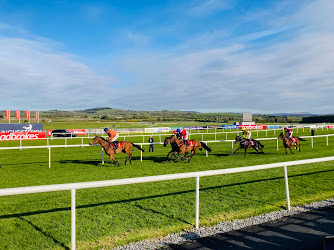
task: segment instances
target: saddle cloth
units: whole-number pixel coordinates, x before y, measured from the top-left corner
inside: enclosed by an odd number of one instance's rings
[[[119,149],[121,147],[121,143],[118,141],[115,142],[115,143]],[[116,147],[114,146],[116,145],[112,144],[112,148]]]
[[[190,144],[186,146],[193,146],[193,141],[192,140],[188,140],[188,144]]]

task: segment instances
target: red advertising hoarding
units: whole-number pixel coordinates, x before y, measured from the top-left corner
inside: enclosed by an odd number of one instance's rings
[[[0,141],[19,140],[31,140],[42,139],[46,137],[46,134],[43,130],[43,132],[1,132],[0,135]]]
[[[27,110],[26,113],[26,119],[29,119],[30,117],[30,111]]]
[[[327,128],[334,128],[334,125],[328,125]]]
[[[38,119],[39,117],[39,111],[35,111],[35,119]]]
[[[10,110],[6,110],[6,119],[10,119]]]
[[[258,125],[239,125],[239,128],[244,129],[242,128],[249,129],[256,129],[254,130],[261,129],[266,129],[267,127],[266,125],[260,124]]]

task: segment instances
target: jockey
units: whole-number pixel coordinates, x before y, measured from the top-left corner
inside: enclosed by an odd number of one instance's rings
[[[109,141],[110,145],[113,145],[114,151],[115,152],[117,148],[118,148],[116,142],[115,144],[116,139],[120,136],[119,135],[116,131],[110,130],[108,128],[104,128],[104,130],[107,134],[109,138]]]
[[[181,135],[179,127],[178,129],[174,130],[173,133],[178,139],[181,139]]]
[[[251,132],[245,128],[243,128],[242,131],[243,131],[242,136],[242,138],[246,139],[248,142],[249,145],[251,141]]]
[[[289,141],[293,141],[292,136],[293,132],[292,129],[291,129],[287,127],[284,128],[284,129],[286,137],[289,139],[291,140]]]
[[[183,129],[180,133],[180,134],[181,139],[186,143],[184,144],[189,145],[188,139],[189,133],[186,129]]]

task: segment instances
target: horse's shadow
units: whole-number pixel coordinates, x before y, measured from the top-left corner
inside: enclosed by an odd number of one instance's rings
[[[100,160],[60,160],[59,163],[64,164],[72,163],[73,164],[80,164],[80,165],[84,164],[97,166],[102,165],[102,161]]]

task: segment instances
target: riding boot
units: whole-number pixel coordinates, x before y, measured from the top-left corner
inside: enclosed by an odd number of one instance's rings
[[[189,144],[188,140],[184,140],[185,145],[188,146],[189,146]]]

